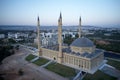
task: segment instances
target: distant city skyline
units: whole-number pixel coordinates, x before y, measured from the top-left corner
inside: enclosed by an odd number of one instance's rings
[[[63,25],[78,25],[79,21],[79,17],[81,16],[82,20],[82,25],[95,25],[99,26],[104,25],[120,25],[120,0],[0,0],[0,25],[36,25],[37,23],[37,16],[39,16],[40,20],[40,25],[50,26],[53,25],[57,25],[60,12],[62,13],[63,23]]]

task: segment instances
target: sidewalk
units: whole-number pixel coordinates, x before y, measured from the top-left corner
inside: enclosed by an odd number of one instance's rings
[[[120,71],[113,67],[107,64],[103,66],[100,70],[105,73],[111,76],[118,78],[120,78]]]

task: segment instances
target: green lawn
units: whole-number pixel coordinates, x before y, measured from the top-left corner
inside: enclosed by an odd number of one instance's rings
[[[120,70],[120,62],[118,61],[113,60],[109,59],[108,58],[108,63],[106,63],[114,67],[119,70]]]
[[[56,63],[52,63],[47,66],[45,68],[58,74],[65,77],[70,77],[68,78],[75,76],[76,75],[75,70],[75,69],[69,67]]]
[[[30,61],[35,58],[38,57],[32,54],[31,54],[29,55],[25,58],[25,60]]]
[[[40,66],[47,63],[49,60],[48,60],[44,58],[39,58],[39,59],[33,62],[35,64],[39,66]]]
[[[117,80],[117,79],[102,72],[98,70],[97,72],[92,75],[91,74],[87,74],[83,79],[84,80]]]

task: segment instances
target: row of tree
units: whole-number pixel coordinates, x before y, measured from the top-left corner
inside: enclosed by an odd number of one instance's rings
[[[110,44],[96,44],[96,47],[99,48],[104,49],[108,51],[112,51],[115,52],[120,53],[120,44],[119,46],[120,42],[114,42],[116,41],[112,42],[114,41],[110,41]]]
[[[110,44],[105,45],[107,44],[96,44],[96,40],[92,39],[91,40],[93,41],[97,48],[99,48],[109,51],[117,52],[120,53],[120,44],[119,46],[120,42],[119,42],[115,41],[117,42],[113,41],[109,41]],[[73,39],[71,35],[65,36],[64,40],[62,41],[65,43],[69,45],[77,38],[78,38],[78,34],[76,34],[75,39],[74,37]],[[118,36],[118,35],[117,34],[117,36]]]
[[[14,46],[10,45],[0,45],[0,63],[1,65],[2,60],[7,57],[15,53],[15,50],[19,50],[19,45]]]
[[[6,57],[11,55],[15,53],[14,52],[13,46],[8,45],[6,46],[0,46],[0,64],[5,57],[6,59]]]

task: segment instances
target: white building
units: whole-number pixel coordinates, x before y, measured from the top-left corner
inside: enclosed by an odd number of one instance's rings
[[[5,38],[5,34],[0,34],[0,39],[3,38]]]

